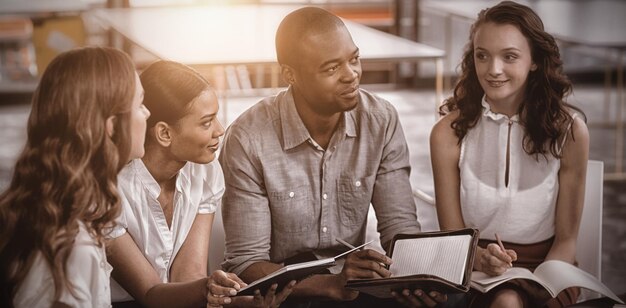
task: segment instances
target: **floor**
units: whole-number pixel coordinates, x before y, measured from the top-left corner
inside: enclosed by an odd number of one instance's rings
[[[411,180],[412,186],[432,195],[433,191],[432,171],[430,165],[428,137],[432,126],[436,120],[434,112],[435,96],[433,91],[398,90],[394,91],[371,89],[395,105],[399,113],[410,149],[412,169]],[[624,299],[626,292],[626,181],[604,181],[604,196],[602,278],[603,282]],[[614,164],[614,131],[610,128],[601,128],[592,124],[602,121],[605,111],[604,107],[602,87],[582,87],[576,87],[570,101],[584,110],[590,124],[590,159],[605,161],[605,172],[612,170]],[[12,165],[23,146],[26,134],[25,127],[29,109],[27,101],[0,104],[0,186],[0,190],[5,189],[10,179]],[[247,97],[241,98],[229,97],[222,106],[222,112],[228,124],[242,112],[257,101],[259,97]],[[614,104],[609,106],[608,114],[615,115]]]

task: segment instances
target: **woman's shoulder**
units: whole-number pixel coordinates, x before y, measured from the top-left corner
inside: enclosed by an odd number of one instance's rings
[[[431,141],[435,140],[439,140],[441,139],[446,140],[457,139],[455,131],[452,127],[452,123],[459,117],[459,111],[455,110],[447,114],[439,119],[434,125],[431,131]]]
[[[588,152],[589,138],[589,133],[588,128],[585,121],[583,117],[578,114],[573,113],[571,118],[573,118],[566,131],[565,139],[562,141],[563,145],[562,151],[571,153],[577,155]]]

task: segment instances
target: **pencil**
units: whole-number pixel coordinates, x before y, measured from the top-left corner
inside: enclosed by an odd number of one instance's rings
[[[503,252],[506,252],[505,248],[500,238],[497,233],[495,233],[495,237],[497,242],[499,246]]]
[[[506,250],[500,238],[496,232],[495,235],[494,233],[497,242],[499,246],[503,253],[504,252],[506,255]],[[512,267],[512,263],[510,262],[509,261],[509,266]]]

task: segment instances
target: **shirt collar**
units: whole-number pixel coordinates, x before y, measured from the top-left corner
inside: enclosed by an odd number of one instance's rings
[[[131,161],[131,166],[134,171],[141,182],[147,190],[152,198],[153,197],[156,200],[160,194],[160,187],[156,181],[150,173],[142,160],[143,159],[138,158]]]
[[[295,102],[293,96],[293,90],[291,86],[287,90],[279,101],[280,111],[280,116],[282,125],[283,145],[283,150],[289,150],[313,138],[311,136],[299,115],[295,106]],[[339,131],[343,130],[346,135],[352,137],[356,137],[355,108],[347,112],[343,112],[338,129]]]
[[[140,180],[146,188],[151,196],[156,200],[160,194],[161,190],[159,185],[154,178],[150,173],[142,160],[143,159],[135,159],[131,161],[131,165]],[[178,173],[176,181],[176,189],[178,192],[182,192],[182,188],[188,186],[190,182],[189,176],[186,172],[182,172],[183,169],[186,168],[189,163],[187,163]]]
[[[483,96],[481,103],[481,104],[483,108],[483,116],[484,116],[493,120],[497,122],[506,121],[508,122],[509,120],[514,122],[518,122],[519,124],[519,114],[516,114],[511,117],[508,117],[507,115],[499,113],[493,112],[489,104],[486,100],[486,96]]]

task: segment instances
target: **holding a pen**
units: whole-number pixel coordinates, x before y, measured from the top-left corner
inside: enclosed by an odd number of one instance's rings
[[[512,262],[517,261],[517,253],[513,250],[505,248],[498,234],[495,234],[496,243],[489,243],[485,249],[477,247],[476,256],[479,262],[475,262],[475,269],[484,272],[489,275],[494,276],[500,275],[508,269],[512,267]]]

